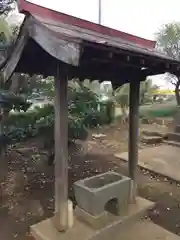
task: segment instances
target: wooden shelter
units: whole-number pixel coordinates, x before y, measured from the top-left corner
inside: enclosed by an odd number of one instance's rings
[[[25,18],[21,27],[18,38],[9,55],[5,60],[1,62],[1,68],[4,81],[8,81],[11,76],[14,72],[18,72],[32,74],[41,74],[45,76],[55,76],[55,207],[56,225],[59,230],[67,230],[68,215],[67,211],[68,197],[68,122],[67,80],[76,77],[82,80],[86,78],[93,80],[97,79],[101,81],[110,80],[114,88],[128,82],[130,83],[130,101],[129,136],[129,175],[132,180],[132,189],[131,200],[135,199],[136,193],[136,171],[138,159],[138,127],[139,117],[138,117],[140,81],[145,80],[148,75],[155,75],[169,72],[176,75],[180,75],[180,63],[155,51],[155,42],[144,39],[70,16],[53,11],[28,2],[23,0],[19,0],[19,11],[25,14]]]

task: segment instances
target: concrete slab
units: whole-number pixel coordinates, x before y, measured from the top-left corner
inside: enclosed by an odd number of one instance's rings
[[[93,228],[89,225],[75,218],[74,226],[65,233],[60,233],[55,229],[51,219],[48,219],[39,223],[35,225],[31,226],[31,232],[33,237],[37,240],[68,240],[72,239],[77,240],[91,240],[89,239],[96,240],[103,239],[103,240],[113,238],[114,240],[116,235],[118,240],[118,237],[121,232],[128,227],[133,225],[137,221],[147,212],[147,210],[153,207],[155,204],[145,199],[143,199],[138,197],[136,203],[130,205],[129,210],[126,216],[122,218],[118,217],[113,218],[111,222],[107,221],[108,224],[98,229]]]
[[[174,146],[166,145],[161,145],[161,146],[145,148],[146,149],[139,150],[139,160],[138,165],[146,169],[154,172],[161,175],[166,176],[174,180],[179,181],[180,181],[180,171],[179,173],[180,165],[180,148]],[[125,153],[115,154],[115,157],[125,161],[128,161],[128,154],[126,151]]]
[[[141,220],[135,224],[129,228],[128,227],[128,231],[123,231],[123,233],[118,237],[120,237],[119,240],[121,239],[124,240],[132,240],[136,239],[141,240],[145,240],[143,239],[150,240],[154,239],[163,240],[180,240],[180,237],[164,229],[153,223],[149,220]]]
[[[35,239],[54,240],[62,240],[60,239],[67,240],[73,239],[76,240],[109,240],[113,238],[113,240],[132,240],[136,239],[141,240],[145,240],[143,239],[150,240],[154,239],[163,240],[180,240],[180,237],[162,228],[148,220],[143,219],[138,221],[133,225],[127,227],[129,228],[124,228],[123,230],[118,228],[114,229],[110,229],[108,235],[107,232],[106,232],[102,234],[95,235],[91,235],[92,233],[89,229],[84,226],[86,225],[79,225],[79,222],[74,229],[77,229],[77,231],[73,231],[73,234],[66,234],[68,233],[62,234],[58,233],[51,229],[52,232],[48,234],[45,237],[45,235],[50,229],[51,220],[47,220],[44,224],[43,229],[40,231],[44,230],[44,234],[43,238],[37,238]]]

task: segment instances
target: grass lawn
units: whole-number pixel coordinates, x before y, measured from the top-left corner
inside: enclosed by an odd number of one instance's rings
[[[165,103],[161,103],[163,104],[157,103],[149,105],[146,105],[140,106],[140,116],[143,117],[157,118],[160,117],[171,117],[175,114],[177,109],[176,104],[176,102],[169,102]],[[118,116],[122,115],[121,114],[121,108],[119,107],[117,107],[115,111],[115,115]]]
[[[171,117],[175,115],[177,109],[176,102],[166,102],[168,103],[156,104],[141,106],[140,109],[140,116],[153,117],[157,118],[158,117]]]

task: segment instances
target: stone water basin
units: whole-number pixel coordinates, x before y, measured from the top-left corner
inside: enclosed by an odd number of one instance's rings
[[[130,188],[130,178],[127,177],[115,172],[107,172],[102,174],[101,174],[75,182],[74,187],[75,196],[77,203],[78,207],[83,210],[89,214],[93,216],[98,216],[102,214],[107,210],[106,208],[109,203],[114,202],[116,203],[116,214],[119,215],[127,208],[128,204]]]

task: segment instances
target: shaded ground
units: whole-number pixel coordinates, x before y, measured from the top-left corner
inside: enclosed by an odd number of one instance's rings
[[[0,240],[9,240],[13,239],[24,240],[32,239],[28,233],[29,226],[46,218],[52,216],[54,199],[53,197],[54,187],[53,167],[48,167],[45,155],[39,153],[39,149],[40,143],[36,140],[32,140],[15,147],[8,155],[1,159],[0,166],[0,224],[1,228],[0,235]],[[105,171],[112,170],[118,171],[127,175],[127,164],[122,162],[111,155],[116,152],[123,152],[127,150],[127,142],[128,138],[127,129],[116,126],[112,127],[105,127],[97,131],[105,135],[100,138],[94,134],[83,146],[71,146],[69,162],[69,197],[74,200],[72,189],[72,183],[78,179],[94,175]],[[156,207],[148,214],[154,222],[175,233],[180,235],[180,185],[174,182],[169,181],[165,178],[159,177],[145,171],[139,169],[138,173],[139,193],[141,196],[157,202]]]

